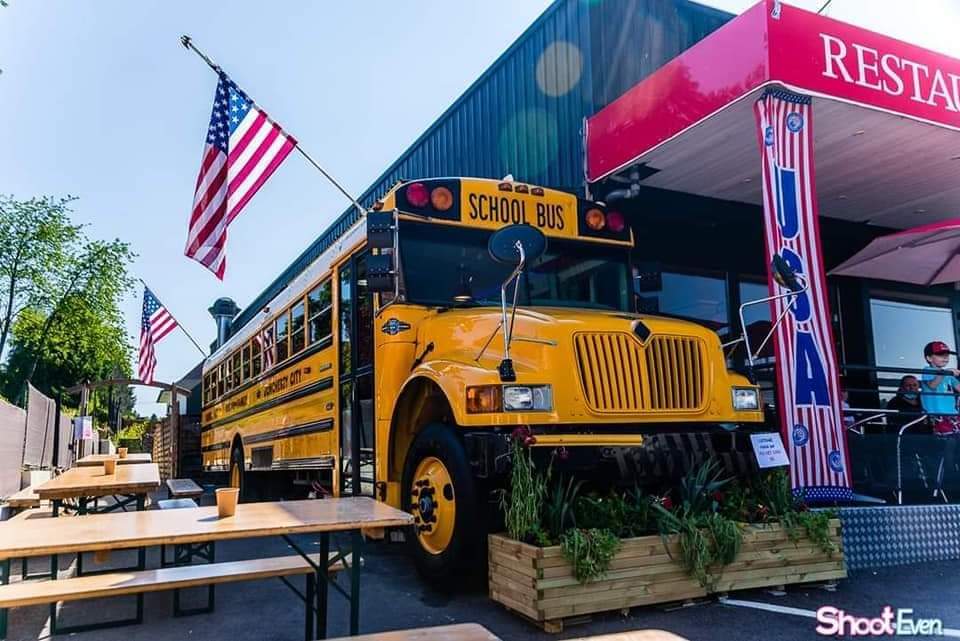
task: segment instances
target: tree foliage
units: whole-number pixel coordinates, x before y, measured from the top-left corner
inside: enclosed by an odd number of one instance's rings
[[[28,308],[42,309],[48,306],[55,293],[57,276],[66,266],[69,259],[69,248],[80,240],[81,228],[71,223],[69,213],[70,197],[58,199],[43,197],[20,201],[0,195],[0,354],[4,353],[10,331],[22,311]]]
[[[8,306],[10,313],[5,322],[10,338],[6,366],[3,373],[3,389],[8,398],[21,399],[28,381],[46,394],[54,394],[79,382],[129,374],[131,350],[119,306],[122,298],[133,286],[127,270],[134,257],[128,245],[120,240],[105,241],[87,239],[80,228],[70,222],[70,199],[35,198],[23,202],[5,198],[0,213],[0,261],[4,266],[6,300],[15,301]]]

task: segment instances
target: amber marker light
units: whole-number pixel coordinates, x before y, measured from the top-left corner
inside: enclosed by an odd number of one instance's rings
[[[500,385],[485,385],[481,386],[473,386],[467,387],[466,394],[466,411],[469,413],[489,413],[502,411],[502,389]]]
[[[446,187],[440,186],[435,188],[431,191],[430,198],[433,208],[439,211],[448,211],[453,205],[453,193]]]
[[[595,231],[599,231],[605,228],[606,223],[606,219],[602,211],[598,209],[591,209],[586,212],[585,221],[589,228]]]

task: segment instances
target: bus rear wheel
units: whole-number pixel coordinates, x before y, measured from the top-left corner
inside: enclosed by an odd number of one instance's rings
[[[414,516],[414,534],[410,544],[417,567],[421,574],[430,579],[441,580],[453,578],[465,570],[469,570],[478,557],[483,537],[479,523],[476,485],[461,440],[451,427],[441,424],[430,424],[421,431],[412,444],[406,458],[403,479],[403,508]]]

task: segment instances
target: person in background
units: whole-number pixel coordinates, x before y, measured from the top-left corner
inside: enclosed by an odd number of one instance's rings
[[[946,502],[947,498],[944,492],[945,485],[950,485],[955,478],[956,472],[956,452],[960,435],[960,419],[957,414],[957,401],[956,394],[960,392],[960,371],[948,367],[950,356],[957,354],[943,341],[933,341],[924,346],[924,356],[928,366],[924,368],[921,378],[921,401],[924,411],[930,415],[934,432],[941,444],[941,452],[934,483],[934,496],[940,496]]]
[[[927,363],[921,378],[921,403],[924,411],[932,417],[935,432],[942,435],[960,433],[960,422],[957,415],[957,404],[955,394],[960,393],[960,371],[947,367],[950,356],[957,354],[943,341],[933,341],[924,346],[924,356]]]
[[[902,426],[917,419],[923,411],[920,396],[921,387],[918,378],[913,375],[906,375],[901,378],[896,395],[887,402],[886,409],[893,410],[899,413],[887,417],[888,433],[897,434]],[[920,432],[920,426],[911,429],[911,433]]]

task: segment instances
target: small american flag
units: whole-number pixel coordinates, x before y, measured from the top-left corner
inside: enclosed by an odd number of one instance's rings
[[[255,339],[261,347],[263,367],[263,372],[272,367],[274,360],[273,335],[273,330],[272,326],[263,330],[256,335]]]
[[[156,365],[155,345],[178,326],[177,322],[149,289],[145,287],[143,299],[139,360],[139,376],[142,382],[152,384]]]
[[[298,143],[275,123],[224,73],[220,73],[201,166],[197,182],[185,251],[185,255],[201,263],[222,280],[226,268],[225,251],[227,227]]]

